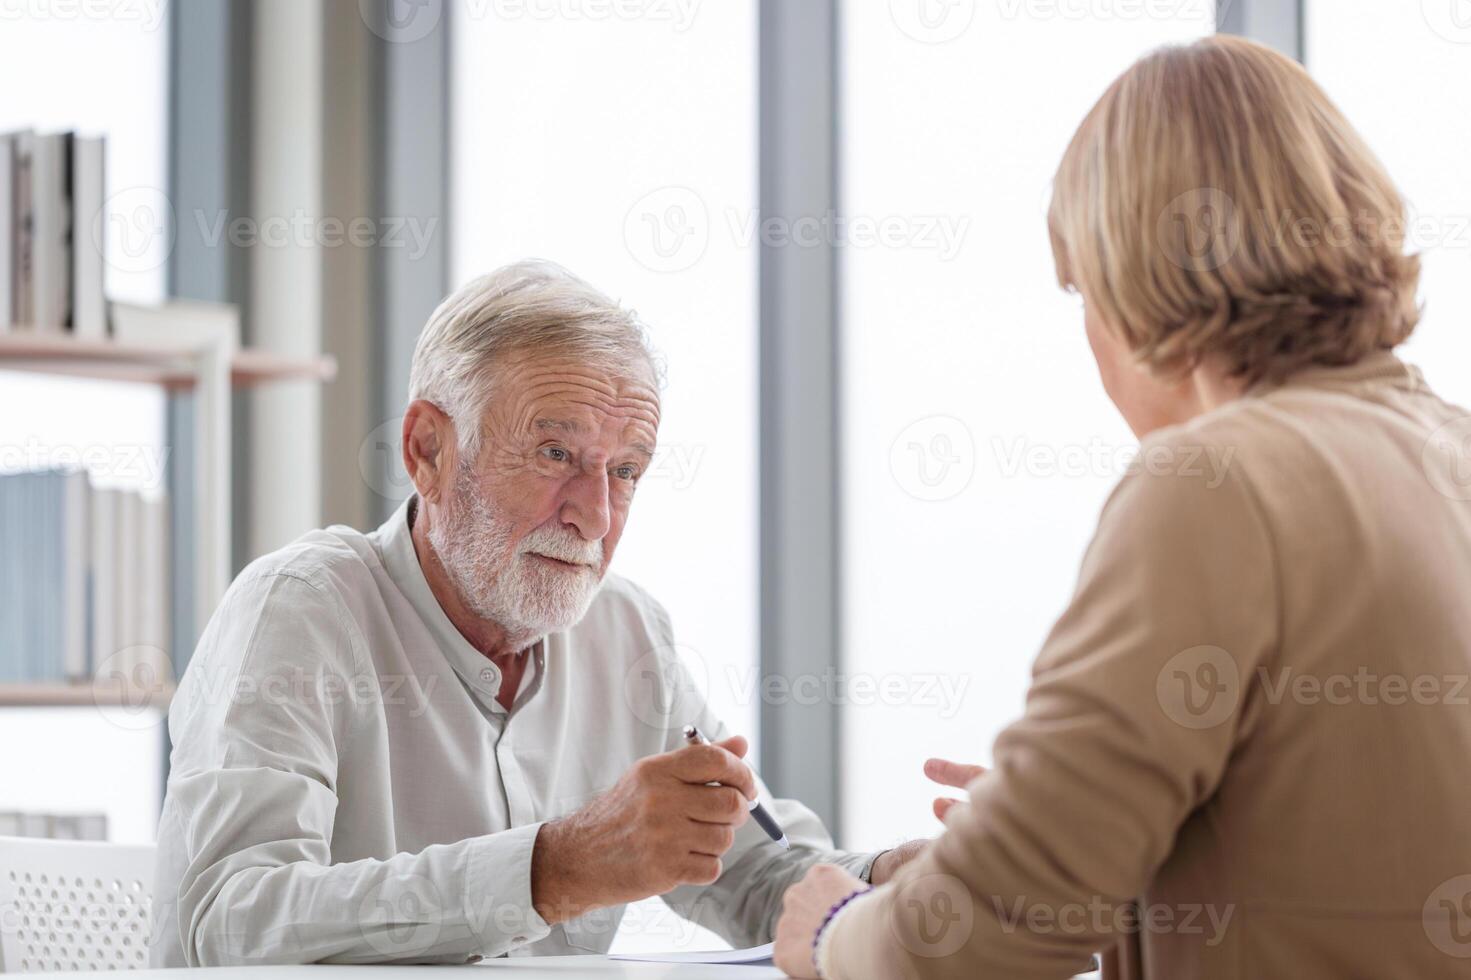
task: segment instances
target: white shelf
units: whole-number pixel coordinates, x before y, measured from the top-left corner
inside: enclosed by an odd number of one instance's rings
[[[132,708],[155,707],[161,710],[166,709],[175,689],[172,684],[146,689],[129,688],[121,685],[53,682],[49,683],[0,683],[0,707],[55,707],[60,706],[125,707]]]
[[[124,343],[112,340],[82,339],[63,334],[13,327],[10,332],[0,334],[0,369],[155,384],[173,388],[189,388],[196,383],[197,371],[190,361],[199,353],[197,347]],[[231,385],[239,387],[262,383],[293,380],[330,381],[336,376],[337,366],[334,357],[292,358],[262,350],[238,349],[231,354],[229,368]]]

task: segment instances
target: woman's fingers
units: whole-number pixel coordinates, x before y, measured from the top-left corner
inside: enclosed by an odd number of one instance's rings
[[[924,771],[927,777],[937,783],[945,786],[962,789],[987,771],[984,767],[959,763],[944,759],[932,758],[925,762]],[[933,803],[933,810],[936,817],[943,823],[953,807],[966,801],[946,798],[936,798]]]
[[[976,778],[982,775],[987,771],[984,767],[964,764],[942,759],[933,758],[926,761],[924,768],[926,776],[933,781],[943,785],[955,788],[963,788]]]

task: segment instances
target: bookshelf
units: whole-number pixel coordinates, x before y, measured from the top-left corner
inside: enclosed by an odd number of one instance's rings
[[[186,616],[196,637],[229,584],[231,390],[278,382],[325,383],[336,377],[337,364],[331,356],[298,357],[238,346],[238,316],[232,306],[175,301],[172,320],[131,322],[129,338],[86,338],[19,327],[0,335],[0,371],[15,371],[161,386],[171,396],[189,394],[193,405],[185,431],[173,435],[190,443],[187,522],[174,525],[171,532],[192,543],[192,570]],[[137,687],[100,681],[0,683],[0,708],[85,706],[123,709],[166,708],[174,692],[171,684]],[[192,639],[174,632],[176,664],[192,647]],[[176,569],[172,593],[180,595]]]
[[[188,388],[195,384],[199,376],[189,360],[197,349],[184,345],[126,343],[112,340],[93,340],[35,332],[16,327],[16,332],[0,334],[0,370],[26,371],[107,380],[156,384],[171,388]],[[336,361],[329,356],[313,358],[293,358],[266,351],[244,348],[233,351],[229,361],[230,384],[236,388],[276,381],[306,380],[326,382],[336,377]]]
[[[119,685],[56,682],[31,684],[19,683],[0,684],[0,707],[63,707],[70,706],[123,707],[134,709],[148,707],[166,709],[175,689],[173,685],[164,685],[151,689],[132,689]]]

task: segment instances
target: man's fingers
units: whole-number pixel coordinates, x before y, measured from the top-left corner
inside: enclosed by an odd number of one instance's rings
[[[924,765],[925,775],[934,782],[954,788],[964,788],[972,781],[987,771],[984,767],[964,764],[942,759],[933,758],[926,761]]]
[[[678,873],[681,881],[691,884],[706,885],[713,883],[719,878],[723,868],[721,860],[717,857],[692,852],[686,855],[680,865]]]
[[[672,771],[676,777],[687,783],[696,784],[715,782],[738,789],[748,800],[756,797],[754,774],[743,761],[721,745],[710,744],[684,747],[671,755]]]
[[[679,808],[685,816],[703,822],[739,826],[748,819],[749,811],[746,799],[737,788],[725,786],[692,785],[681,788]]]
[[[744,759],[749,750],[749,746],[747,740],[743,736],[735,735],[714,744],[722,747],[738,758]]]
[[[933,803],[933,810],[937,819],[944,823],[954,810],[958,807],[968,806],[967,801],[947,798],[936,798]]]
[[[727,852],[734,843],[735,829],[728,825],[691,821],[689,841],[692,853],[718,858]]]

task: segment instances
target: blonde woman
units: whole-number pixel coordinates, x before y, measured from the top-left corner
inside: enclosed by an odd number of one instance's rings
[[[1103,511],[1072,601],[1039,654],[1024,716],[996,740],[994,769],[967,782],[968,800],[942,810],[946,831],[884,887],[870,891],[840,868],[819,867],[786,893],[776,962],[792,976],[1064,978],[1084,970],[1099,951],[1109,973],[1166,978],[1452,977],[1471,971],[1471,481],[1471,422],[1392,352],[1415,328],[1418,261],[1404,252],[1404,205],[1390,179],[1350,125],[1297,64],[1253,42],[1218,37],[1144,57],[1110,87],[1079,128],[1058,169],[1049,221],[1060,282],[1084,298],[1086,333],[1108,393],[1140,439],[1143,465],[1119,484]],[[1198,460],[1229,460],[1223,476]]]

